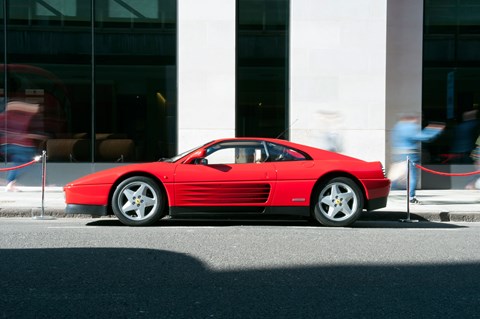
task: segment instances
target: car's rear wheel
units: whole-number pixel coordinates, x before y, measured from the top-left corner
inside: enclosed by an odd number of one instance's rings
[[[361,213],[363,208],[363,198],[362,193],[359,187],[354,181],[349,178],[343,177],[338,177],[330,180],[325,183],[321,184],[317,191],[313,200],[314,207],[313,210],[313,214],[317,222],[326,226],[332,226],[343,227],[348,226],[357,220]]]
[[[131,226],[146,226],[151,225],[159,220],[163,215],[165,205],[163,193],[157,183],[150,178],[141,176],[135,176],[122,181],[117,187],[112,198],[112,208],[114,213],[123,224]]]

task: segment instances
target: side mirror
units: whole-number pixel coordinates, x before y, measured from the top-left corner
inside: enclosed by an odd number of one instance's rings
[[[207,159],[202,157],[203,158],[198,158],[194,159],[193,163],[197,165],[208,165],[208,161]]]
[[[183,164],[197,164],[196,160],[197,161],[199,159],[204,158],[206,153],[204,149],[200,149],[190,154],[183,162]]]

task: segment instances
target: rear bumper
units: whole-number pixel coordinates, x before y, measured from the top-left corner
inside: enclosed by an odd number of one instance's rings
[[[374,210],[386,207],[387,205],[388,196],[390,192],[390,185],[391,183],[389,179],[385,178],[383,179],[379,179],[361,180],[367,192],[366,197],[365,210]]]
[[[67,204],[66,207],[65,212],[68,214],[83,214],[95,216],[107,216],[108,214],[107,206],[99,205],[91,205],[71,204]]]
[[[383,208],[387,206],[387,203],[388,197],[381,197],[379,198],[371,199],[366,202],[365,207],[366,210],[369,211]]]

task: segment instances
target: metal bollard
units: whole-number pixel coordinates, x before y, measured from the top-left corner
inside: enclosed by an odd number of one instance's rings
[[[33,219],[42,220],[52,220],[56,218],[52,216],[47,216],[43,213],[45,213],[45,195],[46,175],[46,151],[44,150],[41,157],[42,161],[42,182],[41,191],[42,195],[41,200],[41,215],[39,216],[34,216]]]

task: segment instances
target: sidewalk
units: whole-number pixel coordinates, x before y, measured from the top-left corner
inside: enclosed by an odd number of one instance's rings
[[[417,198],[421,201],[421,205],[415,204],[409,204],[410,218],[414,220],[427,221],[480,222],[480,190],[417,190]],[[29,217],[40,216],[42,213],[42,192],[41,187],[19,187],[20,192],[4,192],[4,188],[0,188],[0,217]],[[383,221],[405,219],[407,218],[407,210],[406,191],[391,191],[386,208],[363,214],[362,220],[378,220]],[[51,216],[59,218],[64,217],[72,217],[64,213],[65,207],[63,189],[60,187],[45,187],[43,211],[44,216]],[[76,215],[82,217],[88,217],[88,215]]]
[[[18,192],[5,192],[4,187],[0,187],[0,217],[31,217],[40,216],[42,213],[42,187],[24,187],[20,186]],[[65,201],[62,187],[46,187],[45,190],[43,202],[43,213],[45,216],[66,217],[65,210]]]
[[[421,204],[409,204],[410,219],[414,219],[424,221],[480,222],[480,190],[416,190],[416,196]],[[395,220],[407,218],[407,196],[405,190],[395,190],[390,192],[386,208],[364,214],[364,219],[373,220]]]

